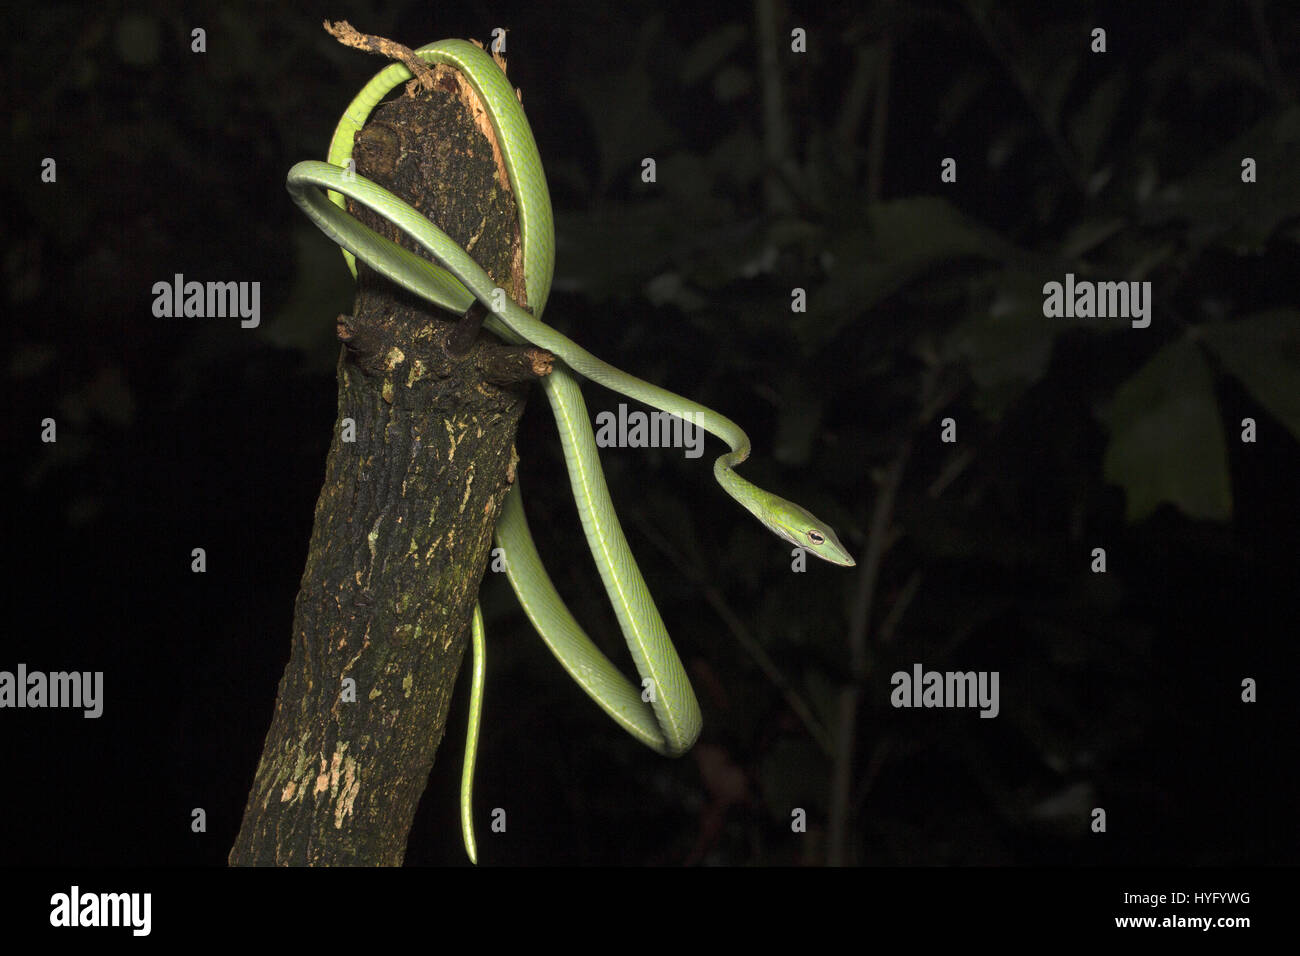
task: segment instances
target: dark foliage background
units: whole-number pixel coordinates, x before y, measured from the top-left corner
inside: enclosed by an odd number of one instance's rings
[[[658,759],[611,725],[550,659],[500,578],[484,586],[491,649],[478,804],[508,809],[509,833],[479,836],[484,863],[961,864],[1297,862],[1295,555],[1300,551],[1300,325],[1297,320],[1300,14],[1287,2],[1110,3],[948,2],[662,4],[640,12],[572,1],[552,4],[286,3],[31,5],[6,7],[3,415],[8,614],[0,666],[106,671],[106,715],[95,722],[64,712],[1,712],[0,863],[224,863],[273,707],[335,409],[333,316],[350,308],[350,284],[337,252],[293,207],[282,185],[294,161],[321,157],[339,112],[382,62],[336,45],[319,27],[326,16],[412,45],[509,27],[510,77],[522,90],[557,205],[558,266],[548,320],[615,364],[721,410],[747,427],[757,449],[744,474],[830,520],[860,562],[791,574],[789,552],[719,492],[706,456],[611,450],[605,466],[630,539],[700,694],[707,724],[699,747],[680,762]],[[548,566],[579,616],[631,670],[580,534],[551,421],[535,401],[519,438],[530,517]],[[891,709],[889,675],[920,661],[928,668],[999,670],[1002,714]],[[1043,318],[1041,284],[1065,276],[1152,281],[1153,324]],[[173,276],[261,281],[263,324],[153,318],[151,286]],[[449,729],[407,853],[409,863],[462,862],[455,808],[464,707]],[[775,70],[759,70],[758,38],[767,11],[778,39]],[[191,547],[208,549],[208,573],[189,572]],[[808,30],[808,53],[789,53],[791,28]],[[58,444],[38,441],[44,417],[58,419]],[[1105,27],[1109,52],[1089,53],[1090,30]],[[1089,832],[1091,808],[1107,809],[1108,833]],[[790,833],[791,808],[807,809],[809,832]],[[1240,183],[1242,157],[1258,160],[1258,183]],[[190,833],[191,808],[207,809],[208,833]],[[1244,677],[1259,681],[1259,703],[1240,703]],[[58,160],[57,185],[38,180],[45,156]],[[943,157],[958,160],[958,182],[938,181]],[[1090,573],[1092,548],[1107,549],[1108,573]],[[943,417],[956,419],[958,443],[939,442]],[[1242,418],[1258,420],[1258,443],[1240,441]],[[641,159],[657,160],[658,183],[641,183]],[[190,53],[192,28],[207,30],[207,53]],[[807,290],[808,312],[791,313],[793,287]],[[593,412],[620,399],[589,389]]]

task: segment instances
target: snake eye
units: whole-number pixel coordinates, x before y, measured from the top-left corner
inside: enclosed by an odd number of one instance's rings
[[[820,532],[814,529],[807,532],[807,536],[811,543],[815,545],[820,545],[824,543],[826,539]]]

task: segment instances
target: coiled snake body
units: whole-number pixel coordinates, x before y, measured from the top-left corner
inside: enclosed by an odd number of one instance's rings
[[[495,531],[510,581],[529,619],[568,673],[622,728],[659,753],[675,757],[693,746],[703,720],[693,690],[626,541],[606,487],[589,418],[577,380],[578,375],[639,401],[697,424],[729,445],[730,452],[717,458],[713,471],[719,484],[775,534],[825,560],[844,566],[855,564],[830,527],[798,505],[756,487],[733,471],[749,454],[750,442],[739,426],[717,412],[612,367],[540,321],[551,287],[554,256],[553,221],[549,194],[535,142],[519,100],[501,68],[478,45],[450,39],[414,51],[426,62],[448,64],[462,73],[483,103],[497,138],[520,213],[528,311],[509,301],[479,265],[434,224],[389,191],[349,171],[353,139],[379,101],[412,73],[399,63],[380,72],[351,103],[335,132],[326,162],[300,162],[288,172],[287,186],[294,200],[326,235],[343,247],[352,272],[354,255],[398,285],[455,314],[465,313],[477,298],[489,311],[483,325],[508,343],[532,343],[562,360],[541,383],[555,416],[583,529],[649,700],[597,648],[570,614],[542,565],[527,525],[518,482],[508,492]],[[472,623],[473,669],[469,731],[461,790],[462,830],[468,855],[477,861],[472,819],[472,784],[482,701],[485,641],[482,614],[476,606]],[[418,241],[442,266],[428,262],[359,223],[343,209],[343,195],[375,211]]]

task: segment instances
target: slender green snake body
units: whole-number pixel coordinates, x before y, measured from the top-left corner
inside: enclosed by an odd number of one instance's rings
[[[448,64],[461,72],[481,101],[495,132],[519,210],[528,311],[508,300],[482,268],[442,231],[397,196],[350,171],[353,139],[381,98],[412,75],[402,63],[389,66],[364,87],[341,119],[328,152],[329,162],[304,161],[291,168],[286,184],[294,200],[326,235],[342,247],[355,274],[354,255],[398,285],[453,313],[463,314],[477,299],[489,310],[483,325],[508,343],[532,343],[561,359],[541,383],[558,425],[568,471],[584,532],[644,687],[638,690],[600,651],[573,618],[544,569],[527,526],[518,481],[507,493],[495,531],[510,581],[528,617],[567,672],[622,728],[659,753],[675,757],[692,747],[703,720],[693,690],[629,548],[606,488],[591,424],[576,376],[581,376],[638,401],[693,422],[725,442],[731,450],[715,460],[714,477],[726,491],[779,537],[837,565],[854,563],[832,530],[800,506],[760,489],[733,471],[750,453],[750,440],[736,424],[715,411],[612,367],[539,320],[550,291],[554,256],[553,221],[549,193],[532,133],[515,92],[499,65],[476,44],[450,39],[414,51],[426,62]],[[470,719],[460,797],[462,830],[469,859],[477,861],[472,818],[472,783],[482,702],[485,644],[482,614],[476,605],[472,624],[473,670]],[[371,209],[410,235],[442,265],[431,263],[364,226],[345,211],[343,195]]]

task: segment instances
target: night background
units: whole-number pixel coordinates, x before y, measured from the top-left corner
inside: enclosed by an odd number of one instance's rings
[[[352,282],[336,249],[293,205],[283,183],[295,161],[321,159],[340,112],[385,61],[338,45],[320,26],[331,19],[413,46],[508,28],[509,79],[521,90],[556,206],[557,269],[545,320],[612,364],[701,402],[742,424],[756,447],[739,474],[828,520],[859,563],[790,573],[790,553],[713,482],[714,439],[697,460],[673,450],[607,449],[602,461],[629,540],[698,693],[706,724],[699,745],[675,762],[658,757],[615,726],[565,674],[534,633],[502,575],[484,576],[489,664],[475,803],[509,810],[507,834],[479,833],[481,864],[792,865],[1295,864],[1297,556],[1300,551],[1300,107],[1300,14],[1292,3],[760,2],[723,8],[689,1],[624,11],[586,3],[94,4],[6,8],[3,412],[7,620],[0,669],[105,671],[102,718],[57,709],[0,711],[0,864],[226,865],[272,714],[336,411],[334,316],[350,310]],[[630,676],[634,673],[582,535],[546,402],[533,394],[518,439],[530,521],[546,565],[579,619]],[[406,863],[465,865],[456,807],[469,677],[466,672],[408,845]],[[999,671],[1001,714],[892,708],[890,674],[925,668]],[[262,320],[154,318],[152,285],[173,277],[261,282]],[[1042,316],[1044,282],[1150,280],[1152,324]],[[593,414],[625,399],[586,385]],[[207,549],[208,572],[191,573],[191,548]],[[40,441],[43,418],[57,419],[58,443]],[[190,832],[192,808],[207,810],[207,833]],[[189,52],[193,28],[206,29],[207,53]],[[57,159],[57,183],[40,182],[43,158]],[[776,69],[758,69],[764,28]],[[793,28],[807,30],[807,53],[789,50]],[[657,160],[657,183],[641,182],[642,158]],[[807,810],[807,833],[790,832],[794,807]],[[1257,161],[1257,183],[1241,182],[1242,158]],[[793,288],[807,290],[807,312],[791,312]],[[1090,571],[1095,547],[1106,548],[1107,573]],[[957,160],[957,182],[939,181],[946,157]],[[1242,703],[1244,678],[1258,682],[1258,702]],[[955,419],[957,442],[940,441],[942,419]],[[1106,29],[1106,53],[1090,52],[1095,27]],[[1094,807],[1106,809],[1106,833],[1090,830]]]

